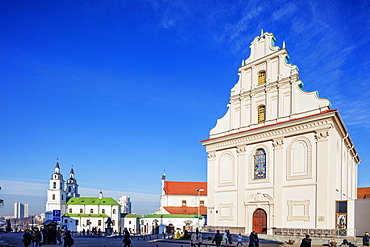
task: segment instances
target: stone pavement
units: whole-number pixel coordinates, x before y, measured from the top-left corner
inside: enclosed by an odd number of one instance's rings
[[[74,237],[75,243],[74,247],[123,247],[122,239],[111,237],[104,237],[82,236],[76,235],[72,237]],[[152,236],[152,240],[146,239],[145,240],[136,238],[132,239],[132,247],[169,247],[173,246],[176,247],[190,247],[190,240],[182,240],[166,239],[156,238],[156,236]],[[1,237],[0,240],[3,240],[8,243],[15,247],[24,247],[21,241],[23,233],[1,233]],[[283,247],[287,246],[292,247],[299,247],[299,244],[295,244],[291,245],[279,242],[269,241],[261,241],[260,247]],[[202,247],[211,246],[216,246],[209,240],[204,240]],[[62,245],[47,244],[42,246],[49,246],[47,247],[56,246],[64,246]],[[236,241],[232,244],[222,245],[223,246],[236,246]],[[248,242],[243,242],[244,247],[248,247]],[[319,247],[314,245],[311,247]]]

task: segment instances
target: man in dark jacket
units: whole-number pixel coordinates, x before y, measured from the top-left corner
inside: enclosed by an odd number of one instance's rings
[[[42,236],[39,230],[37,229],[39,228],[34,228],[33,235],[32,233],[33,241],[32,239],[33,243],[33,247],[39,247],[39,245],[42,240]]]
[[[220,233],[219,234],[219,230],[218,229],[213,239],[212,243],[213,243],[215,242],[217,247],[218,247],[220,246],[222,241],[222,237]]]
[[[369,244],[370,236],[369,238],[369,233],[367,232],[366,231],[363,237],[363,246],[368,246]]]
[[[301,243],[300,247],[311,247],[312,238],[311,240],[310,235],[307,234],[305,238],[302,239],[302,243]]]
[[[24,247],[28,247],[31,243],[32,239],[32,235],[31,235],[29,230],[27,229],[25,233],[23,235],[23,239],[22,241],[24,245]]]

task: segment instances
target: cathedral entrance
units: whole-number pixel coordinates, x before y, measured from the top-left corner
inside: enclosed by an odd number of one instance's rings
[[[262,209],[257,209],[253,214],[253,223],[252,230],[258,233],[259,234],[266,234],[267,232],[267,216],[266,212]]]

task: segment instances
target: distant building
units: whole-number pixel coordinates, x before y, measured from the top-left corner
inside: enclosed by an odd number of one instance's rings
[[[61,210],[61,222],[63,228],[73,231],[92,230],[93,228],[102,232],[105,232],[106,224],[105,222],[110,218],[112,222],[113,231],[117,231],[121,230],[121,205],[112,198],[104,197],[101,190],[98,197],[80,197],[78,191],[78,187],[73,168],[71,170],[68,180],[65,182],[61,173],[59,164],[57,161],[55,168],[54,173],[52,174],[47,192],[46,213],[46,220],[43,225],[54,224],[53,210]],[[126,209],[131,211],[131,204],[128,196],[127,201]]]
[[[162,177],[162,192],[160,198],[160,207],[158,211],[153,214],[144,216],[141,220],[141,231],[144,233],[153,233],[151,234],[166,233],[172,235],[177,231],[195,231],[196,228],[203,228],[206,223],[207,209],[207,182],[189,182],[165,181],[167,175],[163,174]]]
[[[98,197],[78,197],[69,199],[66,205],[67,207],[67,212],[63,216],[63,226],[67,229],[74,231],[80,232],[85,229],[85,231],[89,230],[91,231],[93,227],[97,230],[105,231],[106,226],[105,222],[110,218],[112,222],[113,231],[120,231],[121,215],[120,205],[112,198],[107,197],[103,197],[103,193],[101,191]]]
[[[121,206],[121,213],[124,214],[131,214],[131,203],[130,198],[129,196],[121,195],[118,201],[118,202]]]
[[[243,60],[238,70],[239,80],[231,90],[227,112],[210,132],[209,139],[202,141],[208,155],[208,227],[213,230],[229,228],[234,233],[255,231],[261,234],[297,234],[309,231],[313,236],[325,233],[353,236],[356,234],[355,225],[355,201],[357,197],[357,169],[360,159],[338,110],[332,109],[330,100],[319,97],[317,92],[307,92],[303,90],[303,84],[299,79],[299,71],[297,66],[289,63],[289,55],[284,43],[282,48],[275,45],[276,39],[272,33],[263,32],[251,42],[249,59]],[[325,87],[325,74],[321,83]]]
[[[19,202],[15,202],[14,205],[14,218],[23,218],[28,217],[28,204],[23,204]]]

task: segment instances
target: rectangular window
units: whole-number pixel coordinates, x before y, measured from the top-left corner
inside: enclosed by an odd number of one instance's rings
[[[200,202],[200,206],[204,206],[204,201],[202,199]]]
[[[101,226],[101,220],[98,220],[98,226]]]
[[[115,220],[112,220],[112,226],[115,226]]]
[[[346,230],[347,232],[347,201],[336,201],[336,229],[338,229],[337,234],[340,236],[345,236],[347,235]]]
[[[79,224],[79,220],[74,221],[76,222],[76,226],[80,225]]]
[[[83,209],[81,207],[80,212],[81,213],[83,213]]]
[[[72,213],[72,208],[70,208],[69,211],[69,213]]]
[[[87,226],[91,225],[91,224],[90,220],[86,220],[86,224]]]
[[[182,206],[186,206],[186,200],[182,200]]]
[[[94,212],[94,210],[92,209],[90,209],[90,213],[93,214]]]
[[[68,223],[68,220],[66,219],[65,218],[64,223]]]
[[[105,213],[105,209],[102,209],[102,214],[104,214]]]
[[[116,214],[116,209],[113,209],[113,214]]]

